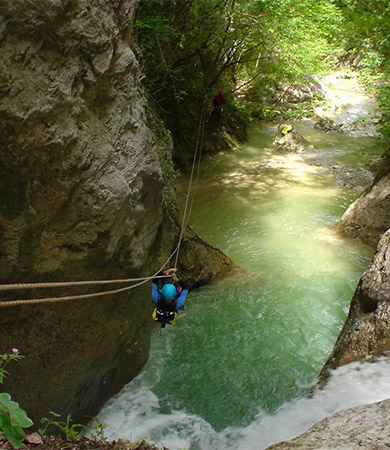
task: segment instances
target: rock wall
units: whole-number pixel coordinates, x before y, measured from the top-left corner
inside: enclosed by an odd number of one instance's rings
[[[303,449],[307,450],[311,449],[316,450],[359,449],[384,449],[389,446],[390,438],[390,434],[388,428],[388,419],[390,412],[390,400],[386,400],[381,402],[349,409],[334,414],[316,424],[307,432],[289,441],[278,443],[267,448],[270,449]]]
[[[0,0],[0,200],[0,282],[126,278],[150,273],[150,263],[164,214],[162,194],[162,175],[153,140],[146,123],[146,103],[140,83],[141,71],[130,45],[132,22],[137,4],[135,0],[90,1],[82,0]],[[48,415],[48,411],[71,412],[75,420],[85,420],[82,415],[95,413],[101,404],[141,369],[147,358],[150,328],[149,286],[122,294],[84,301],[7,308],[0,311],[0,353],[17,346],[26,359],[10,368],[11,376],[5,386],[34,419]],[[2,294],[2,299],[82,294],[88,290],[65,289]],[[103,290],[95,287],[87,292]]]
[[[361,278],[352,300],[348,317],[341,332],[331,355],[321,372],[320,378],[323,382],[329,375],[329,370],[353,361],[358,361],[373,355],[378,355],[390,349],[390,229],[382,236],[372,262]]]
[[[386,230],[390,228],[390,154],[386,157],[382,158],[378,174],[371,186],[367,189],[362,194],[346,211],[336,226],[336,230],[347,236],[360,238],[371,246],[376,247],[380,237]]]

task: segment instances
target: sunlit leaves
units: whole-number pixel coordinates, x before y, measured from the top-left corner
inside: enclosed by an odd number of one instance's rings
[[[382,113],[382,117],[380,125],[380,130],[386,139],[390,139],[390,97],[389,81],[390,75],[390,2],[386,0],[340,0],[336,3],[340,6],[345,21],[344,38],[350,61],[354,63],[360,71],[362,81],[373,91],[377,91]]]

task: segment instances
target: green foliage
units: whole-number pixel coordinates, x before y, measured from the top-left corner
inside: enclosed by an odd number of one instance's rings
[[[386,0],[339,0],[337,3],[344,17],[345,29],[343,35],[344,44],[347,50],[347,56],[346,60],[352,62],[359,71],[359,78],[369,92],[377,94],[382,114],[382,118],[379,125],[379,129],[386,140],[390,140],[390,128],[389,124],[390,114],[390,90],[389,86],[390,68],[390,18],[390,3]]]
[[[156,152],[158,156],[162,170],[164,182],[163,193],[164,202],[166,207],[169,212],[174,212],[177,207],[175,192],[177,184],[178,171],[175,170],[172,159],[172,152],[173,144],[171,136],[164,126],[163,122],[159,118],[156,109],[150,104],[147,113],[148,122],[153,135],[154,140],[156,143]]]
[[[335,63],[340,52],[339,39],[343,18],[333,0],[235,0],[186,0],[171,2],[164,0],[144,0],[140,3],[135,24],[136,38],[141,47],[146,75],[146,83],[150,99],[156,106],[174,140],[176,161],[187,160],[187,154],[195,147],[196,133],[193,125],[198,122],[204,100],[210,108],[217,88],[222,87],[227,101],[224,114],[234,115],[241,112],[233,106],[243,100],[242,92],[252,102],[253,87],[257,87],[259,102],[264,104],[267,92],[276,90],[295,81],[307,84],[307,75],[328,69]],[[246,116],[239,113],[239,118]]]
[[[387,142],[390,142],[390,84],[386,84],[378,87],[378,97],[382,115],[379,125],[379,129],[382,134]]]
[[[71,439],[76,440],[81,440],[81,435],[78,430],[83,428],[87,428],[87,426],[80,424],[72,424],[71,414],[68,414],[65,421],[57,420],[61,417],[60,414],[50,411],[51,417],[41,419],[41,425],[44,425],[44,427],[39,429],[38,431],[41,436],[45,435],[49,426],[53,426],[59,429],[64,436]]]
[[[93,419],[92,427],[91,425],[92,430],[91,435],[90,435],[92,439],[98,441],[102,442],[106,442],[107,440],[106,435],[105,437],[104,431],[107,426],[107,423],[99,421],[95,416]]]
[[[290,109],[283,109],[278,107],[274,107],[269,105],[265,105],[257,110],[254,114],[254,116],[265,120],[270,120],[278,118],[281,118],[285,120],[296,120],[315,116],[314,108],[312,104],[305,102],[298,104],[296,108]]]
[[[23,357],[23,356],[19,354],[17,349],[13,349],[13,353],[0,355],[0,384],[2,384],[3,383],[5,378],[8,373],[5,369],[6,366],[12,361],[17,361],[24,358]]]
[[[20,408],[19,403],[12,401],[11,396],[6,393],[0,393],[0,428],[6,437],[16,448],[20,448],[22,442],[25,436],[23,428],[27,428],[33,425],[33,422],[27,416],[24,410]]]
[[[25,437],[23,428],[27,428],[33,425],[33,422],[27,416],[25,411],[21,408],[17,402],[13,401],[8,393],[0,393],[0,429],[15,448],[20,448]],[[8,373],[5,369],[6,365],[11,361],[16,361],[21,359],[24,357],[19,354],[17,349],[13,349],[13,353],[0,355],[0,383],[3,383],[5,377]]]

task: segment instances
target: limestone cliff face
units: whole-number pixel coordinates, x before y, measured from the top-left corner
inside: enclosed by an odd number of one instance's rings
[[[15,269],[41,274],[62,268],[64,263],[72,267],[74,274],[91,268],[93,261],[85,259],[91,248],[96,248],[96,260],[104,261],[116,257],[127,266],[138,269],[145,264],[148,249],[156,234],[162,216],[161,199],[161,174],[150,133],[145,123],[145,103],[140,88],[139,78],[141,74],[135,57],[129,46],[129,28],[135,8],[135,1],[90,2],[69,0],[28,2],[21,1],[0,1],[1,27],[1,82],[0,133],[2,146],[1,159],[1,224],[3,233],[0,271],[2,277],[14,276]]]
[[[388,157],[382,159],[380,170],[372,185],[348,208],[335,228],[348,236],[354,237],[358,237],[374,247],[376,246],[381,234],[390,228],[390,154]]]
[[[349,314],[337,341],[332,354],[322,370],[321,376],[323,380],[328,376],[329,370],[353,361],[359,361],[370,355],[376,355],[390,349],[390,230],[384,234],[379,243],[377,251],[370,266],[362,276],[351,303]]]
[[[145,101],[140,83],[141,71],[130,45],[131,28],[137,0],[33,0],[0,0],[0,282],[125,278],[149,274],[152,255],[163,241],[166,250],[172,243],[173,236],[161,238],[159,229],[163,219],[162,175],[153,140],[145,118]],[[85,413],[94,414],[103,402],[141,369],[147,358],[151,322],[150,318],[149,285],[127,293],[85,301],[47,305],[14,307],[0,310],[0,354],[17,346],[26,359],[10,368],[11,376],[4,387],[25,407],[32,418],[47,416],[49,410],[72,413],[75,420],[82,420]],[[1,299],[70,295],[86,291],[71,289],[2,294]]]

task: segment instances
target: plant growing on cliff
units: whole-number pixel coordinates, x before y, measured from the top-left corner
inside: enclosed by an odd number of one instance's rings
[[[47,418],[41,418],[41,424],[45,426],[39,429],[38,431],[41,436],[45,435],[48,427],[53,426],[59,429],[63,435],[67,438],[75,440],[81,440],[81,435],[78,430],[83,428],[87,428],[87,426],[80,424],[73,424],[70,413],[67,415],[65,421],[58,420],[61,416],[61,415],[50,410],[51,417]]]
[[[16,448],[20,448],[25,435],[23,428],[27,428],[33,425],[33,423],[24,410],[19,405],[17,402],[13,401],[8,393],[0,393],[0,429],[5,436],[12,444]],[[4,379],[8,373],[5,368],[10,361],[16,361],[24,358],[19,353],[18,349],[13,348],[12,353],[0,355],[0,383],[3,383]]]

